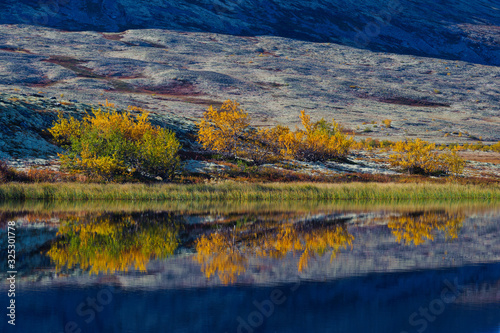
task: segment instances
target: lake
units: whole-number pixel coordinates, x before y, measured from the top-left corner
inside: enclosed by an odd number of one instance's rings
[[[396,333],[429,332],[500,332],[500,206],[496,203],[446,202],[389,203],[263,202],[28,202],[0,204],[0,218],[2,262],[0,299],[4,313],[0,326],[2,332],[245,332],[392,332]],[[16,252],[15,262],[8,262],[9,226]],[[8,323],[9,301],[15,300],[15,327]],[[8,296],[14,285],[15,295]]]

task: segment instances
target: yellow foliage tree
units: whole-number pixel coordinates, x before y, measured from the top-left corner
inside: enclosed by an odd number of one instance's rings
[[[215,108],[211,106],[204,112],[203,117],[197,124],[198,130],[198,140],[205,149],[213,151],[223,155],[232,157],[238,154],[242,139],[245,131],[249,125],[249,116],[240,106],[236,101],[227,100],[222,105],[220,109]]]
[[[250,129],[246,134],[245,139],[242,145],[244,147],[242,156],[250,159],[259,164],[277,161],[283,158],[287,154],[286,149],[280,142],[284,136],[284,134],[290,132],[288,127],[278,125],[274,127],[270,128]]]
[[[73,117],[65,118],[60,114],[57,120],[49,131],[53,136],[56,142],[66,147],[66,153],[60,155],[62,167],[74,172],[83,173],[97,180],[113,180],[126,179],[136,172],[142,175],[162,177],[164,179],[171,179],[179,166],[179,158],[177,154],[180,148],[180,144],[174,133],[169,130],[154,126],[150,123],[147,112],[135,117],[128,112],[121,113],[115,110],[104,111],[99,108],[86,115],[82,120],[78,120]]]
[[[287,254],[299,252],[298,271],[301,272],[308,267],[309,260],[317,255],[321,256],[331,250],[331,260],[333,260],[341,249],[346,249],[349,245],[351,249],[354,238],[348,231],[345,225],[329,224],[320,226],[312,230],[304,229],[300,226],[289,222],[278,225],[259,225],[257,232],[253,233],[244,227],[235,228],[230,232],[215,232],[209,235],[203,235],[196,240],[196,260],[201,266],[202,271],[208,279],[217,274],[223,284],[235,283],[237,277],[247,270],[249,256],[283,259]]]
[[[390,164],[410,173],[429,174],[442,174],[451,173],[458,174],[462,173],[466,162],[457,154],[457,149],[453,149],[450,153],[440,153],[436,152],[436,144],[419,139],[397,142],[393,145],[393,149],[397,154],[390,155]]]
[[[308,115],[302,110],[300,118],[305,129],[298,129],[294,132],[287,127],[279,125],[272,128],[253,129],[249,127],[250,118],[237,102],[228,100],[224,102],[220,109],[210,106],[198,123],[198,140],[205,149],[219,153],[227,157],[235,156],[252,159],[256,163],[262,163],[284,158],[308,160],[325,160],[335,158],[342,158],[346,156],[354,142],[353,137],[348,137],[343,133],[340,125],[334,121],[328,123],[323,119],[313,123]]]
[[[342,131],[341,126],[333,120],[330,124],[323,119],[319,121],[312,123],[309,116],[302,110],[300,118],[305,129],[305,131],[296,130],[296,141],[300,143],[299,148],[298,157],[307,160],[323,160],[347,157],[350,147],[354,144],[354,139],[345,135]]]
[[[298,129],[293,133],[288,127],[278,126],[272,129],[278,138],[273,141],[278,147],[278,150],[283,158],[313,161],[321,161],[346,157],[354,143],[354,139],[345,135],[342,131],[341,126],[333,120],[329,123],[323,119],[316,122],[311,122],[310,116],[301,111],[300,117],[304,130]]]
[[[217,232],[207,236],[204,235],[197,239],[195,246],[197,251],[196,260],[202,265],[201,269],[208,279],[217,273],[221,282],[225,284],[235,283],[237,276],[246,271],[247,260],[237,247],[234,241],[230,235]]]

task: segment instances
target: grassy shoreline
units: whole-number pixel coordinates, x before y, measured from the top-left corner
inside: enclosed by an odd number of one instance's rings
[[[261,184],[251,183],[221,182],[223,183],[186,185],[176,184],[92,184],[70,183],[37,183],[33,184],[19,183],[9,183],[0,185],[0,201],[21,200],[131,200],[184,201],[203,200],[220,201],[313,200],[338,201],[349,200],[374,200],[393,201],[416,200],[475,200],[500,201],[500,185],[496,184],[486,185],[474,185],[419,183],[359,183],[337,184],[313,183],[271,183]]]

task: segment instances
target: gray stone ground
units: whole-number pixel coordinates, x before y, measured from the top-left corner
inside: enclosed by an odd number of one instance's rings
[[[314,118],[335,119],[362,136],[393,139],[418,136],[432,141],[447,142],[482,140],[486,142],[500,141],[500,90],[498,85],[500,67],[463,62],[368,51],[336,44],[307,42],[277,37],[243,37],[206,33],[188,33],[163,30],[130,30],[122,33],[68,32],[30,26],[2,25],[0,29],[0,89],[5,92],[43,93],[44,96],[95,104],[107,99],[120,107],[131,105],[140,106],[161,114],[170,113],[198,118],[209,104],[218,104],[227,99],[236,99],[251,115],[256,125],[281,123],[294,126],[299,123],[300,110],[304,110]],[[392,119],[392,128],[386,129],[379,123],[385,119]]]

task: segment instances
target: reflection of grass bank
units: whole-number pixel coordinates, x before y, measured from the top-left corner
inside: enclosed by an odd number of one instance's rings
[[[248,201],[257,200],[326,200],[331,201],[354,200],[382,200],[387,201],[410,200],[483,200],[500,201],[500,185],[495,184],[487,185],[431,184],[414,183],[408,184],[372,183],[328,184],[306,183],[296,183],[248,184],[228,182],[213,184],[194,184],[190,185],[168,184],[157,184],[153,185],[139,184],[82,184],[70,183],[48,184],[17,184],[11,183],[0,186],[0,201],[33,199],[40,200],[155,200],[178,201],[205,200]]]
[[[239,202],[229,201],[192,200],[188,201],[126,200],[80,200],[76,201],[54,200],[50,201],[38,200],[8,201],[0,202],[0,225],[4,219],[12,218],[16,216],[33,217],[33,220],[55,217],[63,217],[69,214],[80,214],[108,212],[124,213],[129,212],[158,211],[192,215],[193,214],[248,214],[289,212],[306,213],[353,212],[358,213],[363,212],[382,211],[405,212],[439,210],[468,213],[479,213],[499,209],[497,201],[493,200],[466,200],[446,199],[448,200],[401,200],[395,201],[373,200],[346,200],[333,202],[325,200],[296,200],[280,201],[264,200]]]

